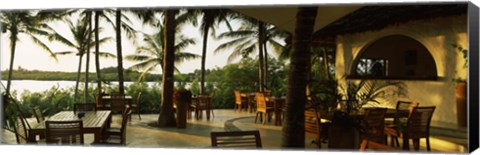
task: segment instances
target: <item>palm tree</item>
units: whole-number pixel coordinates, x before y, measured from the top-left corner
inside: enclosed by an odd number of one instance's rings
[[[163,127],[174,126],[176,125],[173,106],[173,97],[174,81],[173,77],[175,53],[175,33],[176,27],[175,18],[175,14],[178,10],[170,9],[165,11],[164,19],[165,27],[165,40],[164,64],[163,62],[164,68],[163,66],[164,71],[162,75],[162,99],[159,118],[158,119],[158,123],[159,127]]]
[[[286,107],[287,105],[286,117],[284,121],[282,139],[282,147],[289,148],[303,148],[305,144],[305,138],[304,134],[297,134],[304,132],[304,117],[305,103],[307,102],[306,91],[307,82],[309,78],[310,52],[306,52],[310,46],[311,38],[313,31],[313,27],[315,23],[315,18],[317,14],[317,7],[299,7],[297,13],[296,25],[293,46],[293,50],[290,56],[290,69],[288,74],[287,95]]]
[[[83,18],[79,18],[79,19],[75,25],[70,21],[68,20],[65,21],[69,27],[69,29],[73,37],[71,40],[65,37],[57,32],[53,32],[49,37],[49,40],[53,41],[57,41],[75,50],[70,50],[58,52],[55,52],[54,55],[60,55],[75,54],[79,57],[79,61],[77,73],[76,83],[74,97],[75,102],[77,101],[78,87],[80,77],[82,60],[83,56],[87,51],[88,48],[92,48],[92,45],[88,46],[87,43],[92,40],[91,36],[92,31],[89,31],[87,24]],[[107,52],[99,52],[99,55],[106,57],[114,57],[113,55]],[[107,42],[112,38],[108,37],[100,39],[98,43],[101,44]]]
[[[8,78],[7,77],[6,95],[10,94],[13,67],[16,49],[16,44],[19,39],[19,34],[24,34],[28,35],[31,39],[35,43],[50,53],[52,57],[56,59],[49,47],[44,44],[36,35],[41,35],[45,36],[49,34],[44,29],[52,29],[45,23],[54,20],[61,19],[65,15],[69,13],[65,11],[40,11],[36,12],[28,11],[10,11],[8,12],[3,12],[0,16],[1,27],[0,28],[2,33],[9,33],[10,43],[10,60]]]
[[[265,80],[266,70],[266,58],[267,60],[266,52],[267,54],[266,47],[267,43],[272,46],[277,54],[284,47],[276,40],[285,36],[285,32],[279,31],[274,26],[270,25],[249,17],[241,17],[242,21],[243,21],[240,27],[235,31],[227,32],[220,34],[218,38],[223,39],[233,39],[229,41],[218,46],[214,53],[216,53],[235,47],[228,58],[228,62],[231,62],[235,59],[239,57],[246,57],[251,54],[255,52],[257,46],[259,58],[259,77],[260,91],[262,91],[265,86],[266,78]]]
[[[144,33],[143,34],[145,45],[137,48],[136,54],[126,56],[126,60],[139,61],[139,63],[134,65],[128,68],[131,69],[144,70],[144,71],[139,78],[139,80],[144,78],[145,75],[150,72],[158,66],[162,69],[162,74],[164,71],[163,67],[164,57],[163,59],[165,48],[165,29],[163,25],[159,25],[160,30],[156,33],[152,34],[148,34]],[[184,62],[184,61],[201,57],[192,53],[180,52],[190,45],[195,44],[195,40],[192,38],[186,38],[185,36],[177,34],[176,38],[177,42],[175,46],[175,59],[174,61],[176,64]],[[175,67],[174,70],[178,71]]]
[[[201,17],[200,26],[201,34],[203,37],[202,53],[201,64],[201,77],[200,90],[200,94],[204,94],[205,92],[205,71],[206,57],[208,41],[208,36],[211,30],[212,34],[210,35],[215,36],[215,26],[223,22],[227,25],[231,32],[232,29],[228,21],[228,19],[232,19],[233,15],[233,14],[230,10],[226,9],[198,9],[196,10],[191,10],[191,15],[194,16],[198,15],[202,15]],[[194,19],[194,26],[196,22]]]

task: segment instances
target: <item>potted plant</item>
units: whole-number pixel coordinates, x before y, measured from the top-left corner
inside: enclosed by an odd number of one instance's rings
[[[457,116],[457,124],[460,126],[466,127],[467,125],[467,102],[466,98],[467,90],[467,83],[465,78],[457,77],[452,80],[456,83],[455,94],[456,98]],[[462,53],[462,55],[465,61],[462,67],[464,69],[468,68],[467,67],[468,60],[467,56],[468,50],[457,44],[452,44],[452,45],[456,50],[458,52]]]
[[[329,148],[348,149],[352,149],[357,147],[360,140],[358,136],[360,132],[363,133],[362,122],[356,117],[350,115],[360,110],[364,106],[371,103],[376,104],[381,104],[386,98],[385,94],[389,88],[396,89],[398,96],[405,96],[406,94],[405,84],[403,82],[382,80],[383,81],[375,80],[360,79],[359,81],[347,81],[344,87],[340,87],[342,94],[339,108],[334,113],[331,121],[332,123],[328,130],[329,130],[329,137],[335,137],[335,139],[329,139]]]

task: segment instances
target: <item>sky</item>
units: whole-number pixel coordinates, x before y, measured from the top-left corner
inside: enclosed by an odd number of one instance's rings
[[[78,56],[70,55],[58,56],[58,61],[52,58],[49,53],[33,43],[31,39],[22,33],[16,47],[16,51],[14,63],[14,68],[18,69],[19,67],[30,70],[56,71],[75,72],[78,70]],[[227,57],[233,51],[229,50],[214,54],[215,47],[229,40],[217,40],[209,36],[207,48],[206,67],[208,69],[224,66],[227,62]],[[183,51],[201,55],[202,45],[202,38],[199,29],[190,24],[186,24],[181,30],[181,34],[196,39],[196,44],[188,47]],[[105,29],[100,33],[100,37],[112,37],[111,41],[100,47],[100,51],[108,52],[116,55],[115,32],[110,24],[105,21],[101,21],[99,25]],[[0,69],[8,69],[10,60],[10,43],[8,34],[1,34],[1,60]],[[177,66],[181,73],[189,73],[201,68],[201,59],[197,59],[187,61]],[[122,52],[123,56],[134,54],[136,47],[133,43],[133,41],[128,39],[125,34],[122,34]],[[131,16],[132,26],[137,30],[150,34],[158,31],[148,26],[144,26],[136,17]],[[67,38],[71,38],[68,26],[62,22],[49,23],[57,32],[63,35]],[[43,39],[47,45],[51,48],[53,52],[58,52],[72,49],[56,42],[50,42],[46,39]],[[117,62],[116,58],[101,58],[100,62],[101,68],[108,67],[117,66]],[[91,54],[89,71],[94,73],[95,69],[94,56]],[[228,30],[223,23],[216,28],[217,35]],[[124,59],[122,67],[127,68],[135,64],[135,62]],[[231,21],[234,27],[239,27],[239,21]],[[141,41],[141,34],[137,34],[137,41]],[[157,69],[153,73],[161,73],[161,69]],[[76,23],[76,17],[72,17],[72,22]],[[85,71],[85,65],[82,65],[82,71]],[[85,64],[86,58],[84,55],[83,64]]]

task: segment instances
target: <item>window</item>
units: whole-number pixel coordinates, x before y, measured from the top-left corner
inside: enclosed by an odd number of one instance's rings
[[[348,78],[360,78],[379,79],[422,80],[437,80],[437,72],[435,62],[429,51],[419,42],[409,37],[401,35],[391,35],[379,39],[370,44],[362,49],[360,53],[353,63],[351,74]]]
[[[364,76],[384,77],[387,75],[387,60],[383,59],[367,59],[363,58],[359,60],[357,67],[357,75]]]

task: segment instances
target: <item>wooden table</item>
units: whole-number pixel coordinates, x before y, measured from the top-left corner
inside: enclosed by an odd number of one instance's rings
[[[110,126],[111,120],[111,111],[107,110],[100,110],[96,111],[86,111],[85,116],[81,119],[83,122],[83,133],[94,133],[94,144],[100,143],[102,138],[102,133],[105,128]],[[62,111],[45,120],[41,122],[37,125],[31,128],[28,133],[29,135],[27,140],[31,143],[36,143],[36,135],[44,136],[46,131],[45,122],[46,120],[55,121],[68,121],[79,120],[76,113],[72,111]]]
[[[408,110],[398,110],[389,108],[388,107],[385,116],[385,118],[395,118],[395,117],[399,118],[404,117],[408,117]],[[358,111],[354,111],[350,113],[350,116],[358,118],[362,118],[365,116],[365,112],[366,112],[365,108],[363,108]],[[331,120],[333,117],[333,113],[327,113],[329,114],[323,113],[319,116],[323,119]]]
[[[273,107],[274,111],[275,119],[275,125],[282,125],[282,117],[285,104],[286,100],[286,97],[281,97],[269,96],[271,97],[266,97],[267,107],[269,106]]]
[[[116,111],[121,113],[123,109],[111,109],[111,105],[112,97],[109,95],[105,95],[107,96],[102,96],[101,100],[98,102],[97,103],[97,109],[104,110],[111,110]],[[127,104],[131,107],[132,103],[132,96],[126,96],[123,98]]]

